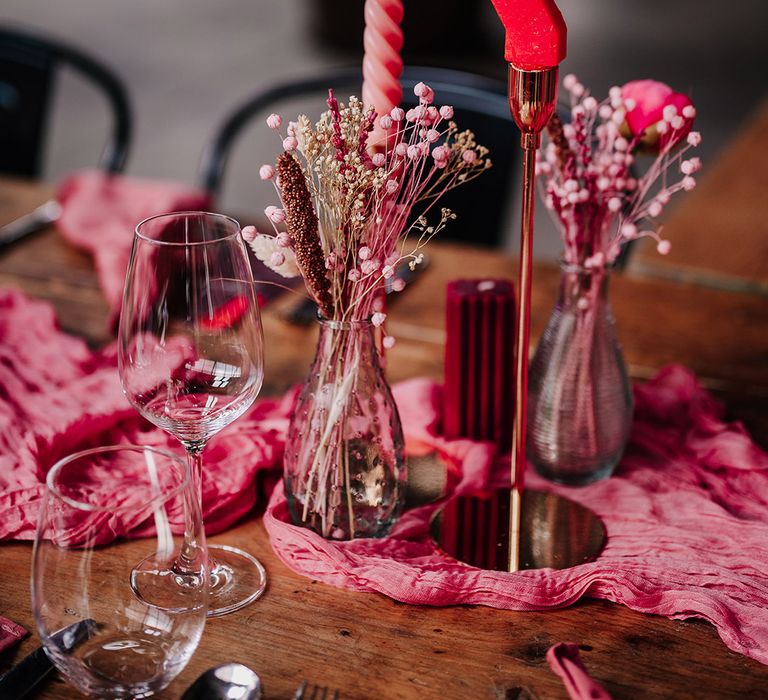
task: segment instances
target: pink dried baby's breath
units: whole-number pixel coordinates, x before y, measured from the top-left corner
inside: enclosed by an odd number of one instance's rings
[[[284,222],[286,218],[286,215],[284,210],[272,205],[265,208],[264,214],[274,223],[277,224]]]
[[[487,152],[475,142],[473,133],[461,131],[452,123],[436,129],[433,124],[453,116],[453,108],[433,106],[434,93],[428,85],[418,86],[419,105],[407,113],[398,107],[379,117],[354,97],[344,106],[329,92],[328,109],[314,127],[305,117],[300,118],[284,140],[284,148],[296,151],[281,154],[273,178],[286,179],[278,187],[287,214],[286,225],[293,237],[271,237],[268,262],[276,251],[295,259],[311,293],[324,306],[322,314],[329,318],[367,319],[377,308],[385,281],[401,289],[405,282],[396,279],[395,269],[401,257],[416,263],[421,257],[420,248],[453,217],[446,209],[435,225],[427,225],[425,215],[438,197],[486,168],[462,168],[461,152],[476,149],[481,161]],[[378,137],[374,148],[367,140],[374,122],[378,130],[395,131],[390,141]],[[271,222],[283,223],[276,207],[266,212]],[[429,158],[432,147],[444,140],[447,146]],[[405,239],[412,229],[422,233]],[[406,239],[413,249],[399,245]],[[450,168],[444,175],[435,168]]]
[[[433,149],[432,153],[432,157],[436,160],[447,160],[450,152],[445,146],[441,145]]]
[[[634,223],[626,222],[621,227],[621,233],[625,238],[630,239],[634,238],[637,233],[637,227]]]
[[[430,104],[434,99],[434,91],[429,86],[422,82],[418,82],[414,87],[414,94],[418,97],[426,104]]]
[[[671,123],[674,118],[678,115],[678,111],[675,105],[670,104],[665,106],[662,111],[664,121]]]

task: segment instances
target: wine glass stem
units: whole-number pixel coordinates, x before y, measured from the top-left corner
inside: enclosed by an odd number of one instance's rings
[[[202,498],[202,467],[203,463],[202,456],[205,447],[205,443],[201,441],[183,441],[182,443],[186,451],[191,475],[194,482],[194,490],[201,512],[204,517]]]
[[[205,442],[201,441],[182,441],[182,444],[187,454],[190,473],[193,481],[193,491],[194,497],[198,503],[201,515],[204,519],[203,503],[202,500],[202,467],[203,461],[202,457],[205,446]],[[209,551],[208,560],[208,567],[209,571],[213,571],[217,565],[211,556]],[[183,551],[182,553],[182,569],[184,568],[183,563],[185,559]]]

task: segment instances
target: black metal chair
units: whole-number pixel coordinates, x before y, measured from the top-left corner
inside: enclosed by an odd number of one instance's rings
[[[402,78],[404,104],[413,106],[416,102],[412,87],[420,80],[428,84],[435,90],[437,104],[449,104],[454,107],[456,120],[460,128],[474,131],[479,142],[490,148],[493,167],[479,178],[446,194],[440,202],[458,213],[459,218],[440,235],[441,239],[461,240],[487,246],[499,246],[503,243],[505,214],[510,202],[513,171],[519,150],[519,134],[510,116],[505,83],[461,71],[434,68],[405,67]],[[214,198],[220,194],[229,157],[238,138],[254,117],[278,110],[282,101],[308,96],[317,95],[321,105],[326,90],[332,86],[340,100],[351,94],[360,94],[362,78],[360,69],[343,69],[315,77],[275,85],[259,91],[227,116],[204,151],[199,172],[199,184]]]
[[[70,67],[101,89],[108,101],[112,114],[111,131],[100,160],[100,167],[110,172],[120,172],[124,169],[131,139],[132,125],[129,99],[121,81],[104,65],[77,49],[62,42],[12,27],[0,26],[0,172],[11,175],[38,177],[41,173],[45,134],[57,70],[64,66]]]

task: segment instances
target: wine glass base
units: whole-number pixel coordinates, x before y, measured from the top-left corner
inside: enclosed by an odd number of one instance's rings
[[[208,617],[222,616],[240,609],[257,600],[265,591],[267,578],[264,567],[256,558],[244,551],[227,545],[209,544],[212,566],[210,573],[210,596]]]

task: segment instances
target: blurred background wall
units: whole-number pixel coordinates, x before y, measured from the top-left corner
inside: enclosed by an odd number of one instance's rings
[[[260,86],[284,79],[316,74],[326,67],[359,64],[362,54],[362,0],[2,0],[0,21],[41,30],[76,44],[109,63],[125,82],[133,99],[136,133],[128,170],[130,174],[194,182],[202,148],[226,113]],[[611,85],[650,76],[691,95],[699,111],[697,127],[703,132],[702,159],[709,163],[767,93],[768,80],[765,33],[768,29],[768,4],[763,0],[642,0],[559,0],[569,28],[569,55],[560,73],[575,72],[599,99]],[[407,63],[457,68],[505,79],[502,31],[489,0],[406,0],[404,57]],[[95,164],[106,119],[99,97],[71,76],[61,76],[45,173],[52,182],[71,169]],[[257,178],[258,165],[273,158],[280,145],[260,121],[240,143],[228,173],[222,207],[235,212],[258,212],[275,197]],[[556,234],[543,225],[537,239],[537,254],[554,256],[559,246]],[[510,246],[514,247],[515,223],[510,223]],[[303,106],[284,110],[288,116]]]

